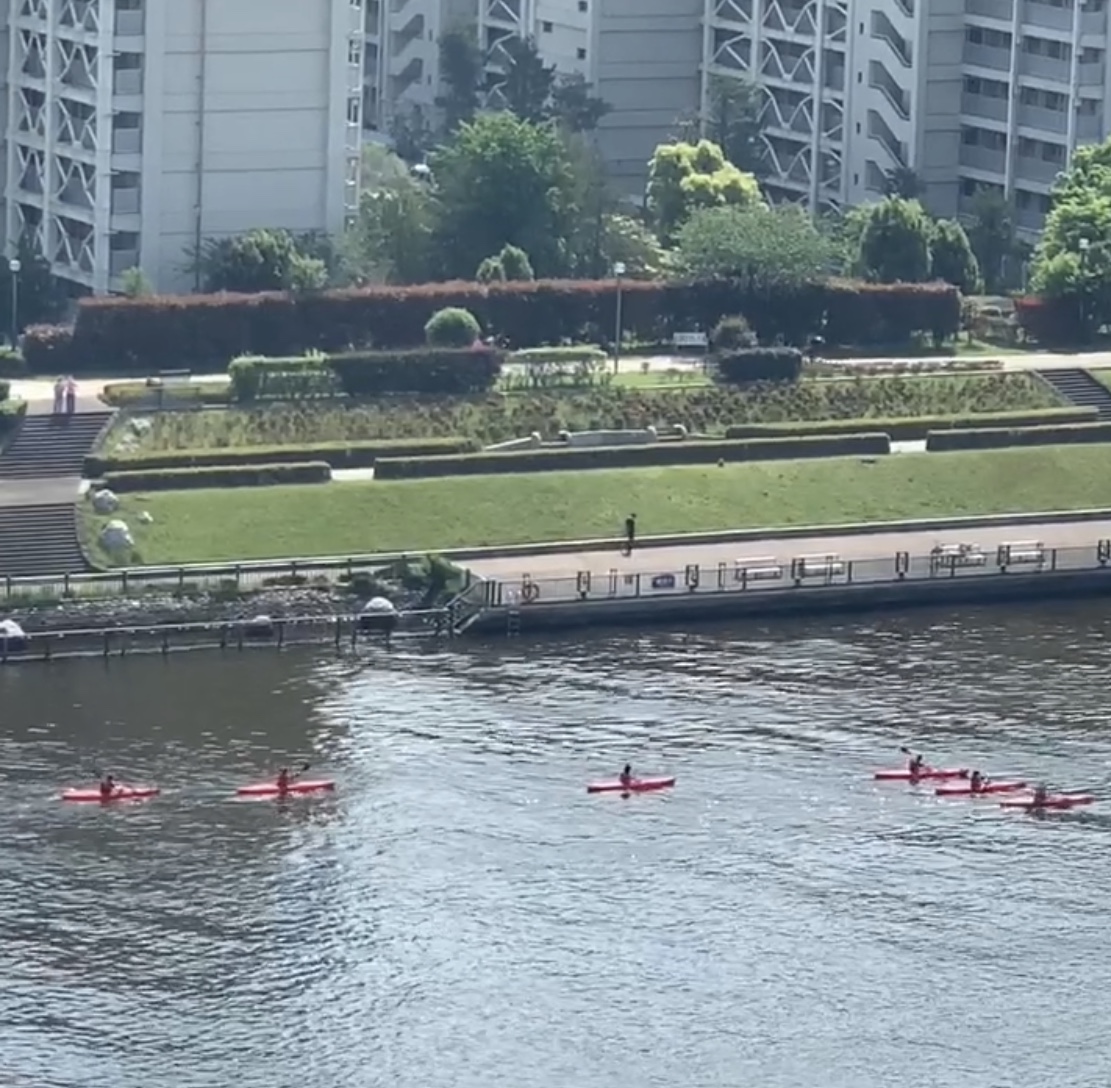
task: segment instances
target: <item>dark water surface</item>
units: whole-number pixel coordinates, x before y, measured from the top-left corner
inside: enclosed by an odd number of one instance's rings
[[[1108,619],[1101,607],[935,613],[847,622],[700,629],[694,634],[609,635],[339,659],[327,654],[208,654],[0,669],[0,750],[8,800],[0,815],[0,1084],[129,1088],[609,1088],[867,1088],[992,1087],[1042,1081],[1105,1088],[1111,1081],[1107,1019],[1111,804],[1040,820],[869,780],[911,738],[940,760],[1111,794]],[[279,804],[233,800],[234,786],[268,775],[279,760],[306,759],[339,782],[335,797]],[[61,805],[55,794],[103,768],[168,789],[155,803],[110,807]],[[586,796],[584,783],[616,771],[627,756],[642,771],[678,774],[676,791],[630,799]]]

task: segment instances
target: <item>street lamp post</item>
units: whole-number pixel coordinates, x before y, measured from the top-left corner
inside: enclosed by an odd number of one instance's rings
[[[622,279],[627,268],[623,262],[618,261],[614,265],[614,274],[616,281],[615,321],[614,356],[615,376],[619,370],[623,330],[622,313]]]
[[[1081,277],[1079,306],[1081,332],[1086,340],[1087,335],[1088,307],[1088,290],[1087,277],[1088,259],[1091,243],[1087,237],[1081,237],[1078,242],[1078,246],[1080,253]]]
[[[18,308],[19,275],[21,271],[21,261],[13,256],[8,263],[11,286],[11,326],[10,333],[12,351],[16,350],[18,342],[19,319]]]

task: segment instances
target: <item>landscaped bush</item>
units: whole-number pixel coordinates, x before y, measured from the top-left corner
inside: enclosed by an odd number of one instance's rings
[[[167,404],[180,407],[222,406],[230,403],[232,396],[230,382],[196,382],[165,384],[149,384],[145,381],[128,381],[107,384],[100,398],[108,405],[118,408],[134,408],[151,405],[160,406]]]
[[[578,346],[524,349],[513,353],[506,362],[516,365],[505,376],[505,387],[512,389],[590,388],[611,379],[606,352],[598,347],[584,345]]]
[[[1011,447],[1095,443],[1111,443],[1111,423],[1101,422],[1022,427],[1004,427],[934,431],[927,436],[927,451],[937,451],[994,449]]]
[[[757,338],[748,321],[742,315],[731,315],[722,318],[715,327],[709,339],[713,349],[718,352],[732,352],[737,350],[757,347]]]
[[[976,415],[993,412],[1024,412],[1062,406],[1062,400],[1037,377],[1020,371],[983,375],[942,375],[857,378],[748,386],[703,386],[678,389],[604,387],[562,393],[548,392],[468,398],[430,398],[396,397],[343,407],[291,404],[245,410],[164,412],[153,416],[149,430],[134,435],[127,424],[116,426],[104,447],[110,454],[122,435],[145,451],[233,447],[437,438],[474,438],[487,445],[536,433],[553,438],[563,431],[658,428],[662,433],[681,423],[691,434],[718,435],[731,425],[829,420],[891,419],[897,417]]]
[[[17,427],[24,417],[26,412],[26,402],[9,400],[0,401],[0,443]]]
[[[10,392],[10,382],[6,380],[0,379],[0,402],[4,402],[8,399]]]
[[[115,472],[107,474],[104,479],[105,487],[116,492],[124,492],[270,486],[279,485],[321,483],[331,480],[331,468],[326,462],[302,462],[282,464],[227,466]]]
[[[602,447],[579,447],[402,459],[385,458],[377,463],[375,477],[383,480],[454,476],[706,464],[729,462],[845,456],[875,456],[890,453],[890,441],[885,434],[865,434],[838,436],[761,439],[733,442],[670,442],[636,446]]]
[[[1053,298],[1027,297],[1015,299],[1015,319],[1026,337],[1045,347],[1075,345],[1082,339],[1082,329],[1078,302],[1065,299]]]
[[[268,465],[311,462],[324,462],[332,468],[370,468],[382,457],[418,457],[477,452],[478,442],[465,439],[442,439],[383,441],[364,443],[327,443],[287,446],[243,446],[219,449],[184,449],[153,453],[139,453],[114,456],[90,455],[85,458],[84,475],[89,478],[98,478],[112,473],[221,466]]]
[[[366,352],[278,359],[247,357],[236,359],[229,368],[233,398],[241,403],[270,398],[292,400],[340,395],[373,396],[405,394],[472,395],[487,392],[496,384],[501,368],[501,354],[488,349],[427,348],[406,352]]]
[[[34,374],[105,370],[153,373],[161,369],[223,369],[231,358],[244,354],[280,358],[311,350],[342,352],[374,344],[384,349],[408,348],[423,343],[425,326],[436,312],[451,306],[469,310],[486,331],[517,347],[580,341],[600,341],[615,328],[617,284],[613,280],[430,284],[408,288],[379,287],[326,292],[133,298],[105,297],[81,300],[73,332],[52,326],[30,328],[24,336],[24,356]],[[764,344],[781,341],[800,346],[820,332],[830,346],[875,343],[909,343],[916,334],[929,334],[940,341],[959,332],[960,300],[957,289],[944,285],[884,285],[838,282],[752,291],[747,284],[726,279],[696,283],[623,281],[622,286],[622,328],[630,339],[666,342],[677,329],[712,328],[726,315],[743,315]]]
[[[943,430],[990,426],[999,427],[1040,427],[1044,425],[1088,424],[1098,420],[1097,408],[1047,408],[1039,411],[987,413],[975,415],[932,416],[884,418],[876,417],[840,420],[818,420],[769,424],[745,424],[727,427],[725,434],[727,439],[736,439],[806,435],[831,435],[859,433],[863,431],[883,431],[894,441],[917,441],[927,439],[930,433]]]
[[[724,382],[735,385],[759,382],[796,382],[801,377],[803,366],[803,354],[798,348],[744,348],[715,355],[714,364],[718,377]]]
[[[478,322],[469,311],[460,307],[447,307],[436,312],[425,325],[425,337],[428,345],[439,348],[466,348],[472,345],[480,335],[481,330]]]
[[[0,348],[0,377],[15,378],[24,376],[27,372],[27,365],[21,353],[7,348]]]

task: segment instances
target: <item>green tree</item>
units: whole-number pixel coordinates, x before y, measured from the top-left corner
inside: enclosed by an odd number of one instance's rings
[[[595,274],[599,277],[607,275],[619,261],[626,267],[626,277],[647,279],[660,277],[668,269],[668,255],[655,236],[642,222],[627,215],[609,212],[602,217],[601,248],[602,263]]]
[[[823,278],[830,273],[833,250],[830,240],[818,230],[805,212],[795,206],[761,207],[725,207],[695,209],[679,230],[675,250],[676,271],[685,277],[698,278],[729,276],[745,280],[754,286],[797,284]]]
[[[425,325],[426,342],[431,346],[453,348],[469,347],[480,335],[480,327],[476,318],[466,308],[448,307],[435,312]]]
[[[964,228],[956,220],[940,220],[935,223],[930,245],[931,263],[931,277],[957,286],[964,295],[976,294],[983,288],[979,266]]]
[[[436,270],[433,258],[433,238],[436,222],[436,207],[433,193],[428,185],[404,171],[399,174],[390,170],[373,179],[360,196],[357,215],[344,240],[343,264],[350,282],[409,284],[434,279]]]
[[[434,236],[444,276],[471,276],[481,256],[499,252],[507,244],[518,246],[529,254],[538,277],[562,275],[568,268],[568,240],[576,220],[575,187],[571,158],[566,143],[554,126],[529,124],[507,111],[481,116],[460,128],[453,139],[434,154],[430,163],[435,181],[438,220]]]
[[[120,291],[125,297],[132,298],[148,297],[153,292],[141,268],[136,266],[124,270],[120,275]]]
[[[707,116],[703,119],[705,136],[721,147],[726,159],[739,169],[760,177],[767,170],[766,150],[762,137],[763,92],[751,79],[714,75],[710,79]]]
[[[504,56],[500,77],[496,77],[496,88],[505,107],[522,120],[538,125],[551,118],[550,103],[556,84],[556,70],[554,65],[545,65],[534,40],[515,37],[509,37],[500,44],[500,52]]]
[[[934,227],[919,202],[892,197],[869,207],[860,240],[859,268],[867,278],[880,282],[923,282],[929,278],[931,269],[930,244]]]
[[[679,227],[695,208],[727,206],[754,207],[763,202],[757,178],[726,161],[721,148],[707,139],[696,144],[676,143],[658,146],[650,160],[647,190],[647,205],[661,240],[670,241]]]
[[[884,191],[887,196],[900,198],[906,200],[917,200],[924,194],[925,187],[917,172],[907,166],[900,166],[887,171],[884,175]]]
[[[575,73],[558,77],[551,93],[548,108],[549,115],[562,127],[573,133],[593,132],[612,107],[601,98],[591,94],[591,85],[582,75]]]
[[[20,262],[20,271],[15,275],[17,279],[16,302],[16,323],[21,330],[32,324],[56,322],[64,315],[69,299],[63,282],[52,274],[50,264],[26,236],[20,239],[14,255]],[[1,261],[0,266],[0,327],[5,333],[12,328],[12,274],[8,261]]]
[[[247,293],[291,289],[307,272],[300,263],[302,258],[293,235],[285,229],[257,229],[235,236],[208,240],[203,244],[198,261],[204,290],[208,292],[222,291]]]
[[[477,113],[485,83],[484,58],[473,28],[464,25],[447,30],[440,38],[438,44],[440,73],[445,93],[437,99],[437,105],[443,110],[445,131],[451,135],[460,125],[471,121]]]
[[[431,149],[435,141],[433,129],[423,109],[418,104],[409,109],[398,111],[392,118],[389,131],[395,153],[403,160],[410,163],[421,162]]]
[[[967,233],[970,244],[975,255],[985,283],[985,289],[992,294],[1002,292],[1010,285],[1010,269],[1016,262],[1016,235],[1012,209],[1001,188],[981,189],[972,197]]]

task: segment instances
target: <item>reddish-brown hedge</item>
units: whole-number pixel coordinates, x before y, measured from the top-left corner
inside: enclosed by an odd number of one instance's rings
[[[1018,324],[1028,338],[1032,339],[1042,346],[1067,346],[1079,344],[1083,337],[1079,306],[1076,300],[1032,296],[1015,299],[1015,317]]]
[[[486,332],[517,348],[573,341],[604,342],[615,327],[617,286],[614,281],[566,281],[511,283],[443,283],[404,288],[376,288],[315,293],[88,299],[81,302],[72,334],[54,327],[34,327],[25,335],[25,355],[33,372],[106,370],[151,373],[163,369],[223,370],[236,355],[287,356],[313,350],[334,353],[363,348],[402,349],[424,344],[424,325],[441,307],[458,306],[473,312]],[[622,284],[622,328],[640,342],[668,340],[675,331],[713,328],[724,315],[743,314],[765,344],[781,342],[800,346],[819,334],[831,345],[908,342],[916,332],[948,337],[959,329],[960,301],[957,290],[947,285],[873,285],[840,281],[752,293],[730,279],[694,283],[632,282]]]

